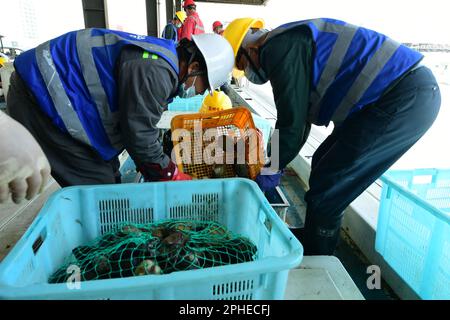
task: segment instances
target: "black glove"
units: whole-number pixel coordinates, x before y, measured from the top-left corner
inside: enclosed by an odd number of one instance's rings
[[[138,169],[143,176],[146,182],[153,181],[167,181],[172,180],[177,168],[175,164],[171,160],[166,168],[162,168],[160,164],[152,163],[144,163],[139,166]]]

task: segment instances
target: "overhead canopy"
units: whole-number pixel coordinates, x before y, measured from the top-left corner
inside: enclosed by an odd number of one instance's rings
[[[197,2],[217,3],[231,4],[235,4],[254,5],[264,5],[270,0],[194,0]]]

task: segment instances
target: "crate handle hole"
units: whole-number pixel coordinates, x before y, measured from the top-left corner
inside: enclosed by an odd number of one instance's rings
[[[47,234],[46,229],[43,229],[38,237],[33,243],[32,248],[34,255],[36,255],[39,250],[44,242]]]
[[[417,184],[430,184],[432,182],[433,176],[431,175],[416,175],[418,176],[414,176],[413,179],[412,183],[416,185]]]
[[[266,217],[264,221],[264,225],[269,235],[271,234],[272,226],[272,222]]]

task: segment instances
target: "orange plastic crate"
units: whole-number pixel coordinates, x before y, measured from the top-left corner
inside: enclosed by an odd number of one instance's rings
[[[174,117],[171,122],[171,127],[174,149],[173,149],[179,170],[192,176],[196,179],[212,178],[214,165],[216,158],[226,159],[225,166],[225,173],[223,177],[234,177],[237,175],[235,170],[233,154],[215,154],[210,157],[208,151],[205,155],[205,149],[212,145],[219,136],[225,135],[239,139],[243,138],[249,141],[256,138],[257,143],[245,143],[245,165],[248,171],[249,178],[254,180],[259,173],[264,162],[262,134],[254,135],[257,131],[250,111],[244,107],[237,107],[231,109],[203,114],[199,113],[180,115]],[[190,157],[191,163],[186,163],[183,159],[183,149],[181,145],[182,142],[190,143]],[[177,129],[185,129],[181,137],[177,137]],[[209,132],[210,136],[204,136],[207,129],[215,129]],[[207,139],[213,136],[215,138]],[[196,127],[200,129],[196,131]]]

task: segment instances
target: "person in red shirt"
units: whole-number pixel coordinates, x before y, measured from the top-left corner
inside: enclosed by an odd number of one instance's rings
[[[224,31],[223,26],[223,24],[219,21],[215,21],[212,26],[213,32],[217,34],[222,36]]]
[[[185,0],[183,6],[183,7],[186,12],[187,16],[182,27],[181,32],[180,40],[184,38],[191,40],[191,36],[194,35],[205,33],[203,23],[200,18],[196,10],[196,3],[192,0]]]

